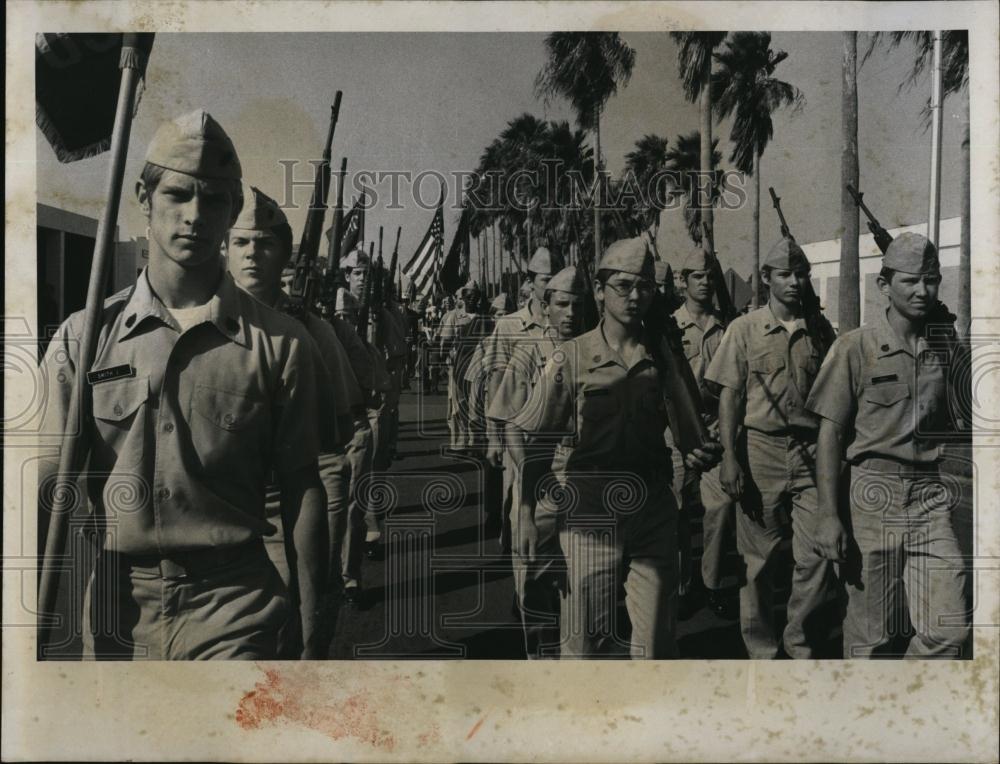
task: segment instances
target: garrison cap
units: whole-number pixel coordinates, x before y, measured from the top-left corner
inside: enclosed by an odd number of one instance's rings
[[[160,125],[148,146],[144,161],[158,166],[204,179],[240,180],[242,176],[240,162],[231,139],[215,119],[204,110],[197,110]]]
[[[810,268],[810,264],[804,252],[796,242],[788,238],[783,238],[774,245],[763,262],[761,266],[782,270],[796,271]]]
[[[582,295],[584,292],[584,285],[582,276],[576,267],[570,266],[559,271],[556,275],[551,278],[546,287],[547,290],[560,291],[574,295]]]
[[[287,222],[287,218],[278,205],[276,201],[255,187],[243,183],[243,193],[244,203],[240,213],[232,228],[247,230],[265,230],[276,227]]]
[[[345,270],[352,270],[356,268],[366,269],[371,267],[371,260],[364,250],[363,246],[359,246],[344,258],[340,263],[340,269]]]
[[[507,295],[504,293],[500,293],[495,297],[491,303],[491,309],[495,311],[507,311]]]
[[[687,255],[682,264],[681,271],[707,271],[710,267],[710,262],[707,254],[702,248],[695,248]]]
[[[465,284],[461,287],[458,293],[469,293],[469,292],[477,294],[479,293],[479,287],[475,280],[471,279]]]
[[[906,232],[893,239],[883,257],[883,267],[911,274],[936,273],[941,269],[936,248],[925,236],[910,232]]]
[[[539,247],[531,258],[526,269],[534,274],[549,275],[554,275],[559,269],[560,264],[559,258],[555,257],[546,247]]]
[[[653,256],[645,239],[638,238],[621,239],[613,243],[608,247],[600,261],[598,268],[602,270],[620,271],[651,280],[655,280],[655,268]]]
[[[341,312],[359,310],[359,301],[346,289],[342,287],[337,290],[335,305],[335,312]]]
[[[665,285],[667,282],[667,276],[670,268],[668,263],[663,260],[654,260],[654,266],[655,280],[658,285]]]

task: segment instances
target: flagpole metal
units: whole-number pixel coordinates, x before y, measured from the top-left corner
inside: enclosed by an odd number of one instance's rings
[[[68,533],[69,519],[77,493],[71,484],[80,478],[79,472],[88,453],[84,434],[89,417],[86,375],[93,361],[100,327],[105,288],[114,246],[113,237],[116,229],[133,114],[134,99],[145,62],[122,56],[122,75],[111,141],[105,205],[98,223],[73,388],[69,400],[69,409],[62,436],[57,479],[54,485],[38,592],[38,653],[41,658],[54,625],[59,573],[57,562],[64,553]],[[129,44],[129,35],[125,36],[123,52]]]
[[[940,215],[941,162],[942,130],[942,52],[943,44],[941,31],[933,31],[933,38],[931,82],[932,89],[930,105],[931,117],[931,157],[927,238],[937,246],[939,241]]]

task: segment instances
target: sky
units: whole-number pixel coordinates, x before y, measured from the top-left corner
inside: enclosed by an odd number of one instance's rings
[[[319,158],[336,89],[344,93],[333,149],[334,170],[346,154],[351,172],[363,169],[426,175],[421,191],[425,200],[436,198],[438,185],[428,171],[449,175],[474,169],[483,150],[511,119],[525,112],[547,119],[574,119],[568,104],[558,101],[547,105],[534,95],[534,79],[544,62],[543,33],[425,33],[219,34],[158,33],[147,74],[146,89],[133,127],[119,219],[120,238],[143,235],[146,227],[132,192],[150,138],[161,121],[203,107],[219,121],[236,144],[247,182],[286,202],[284,160],[304,162]],[[793,233],[802,244],[837,237],[840,225],[841,75],[842,35],[838,32],[774,33],[771,48],[789,52],[775,75],[799,88],[805,99],[803,107],[774,114],[774,138],[761,159],[761,247],[763,254],[780,236],[766,188],[774,185]],[[880,47],[858,72],[860,184],[869,205],[886,228],[922,222],[927,218],[930,136],[919,114],[931,90],[927,75],[912,88],[898,89],[909,73],[913,50],[908,43],[891,53]],[[699,127],[697,106],[685,101],[678,76],[677,48],[666,32],[622,34],[637,56],[631,81],[607,104],[602,124],[602,148],[609,171],[619,173],[636,140],[650,132],[674,139]],[[108,154],[62,166],[37,130],[38,201],[92,217],[101,214]],[[387,255],[401,225],[400,258],[404,263],[418,246],[431,221],[431,211],[420,208],[404,186],[400,210],[388,210],[389,180],[379,186],[380,203],[366,215],[369,240],[384,225]],[[715,237],[722,264],[746,275],[752,264],[752,219],[749,203],[738,210],[717,210]],[[959,215],[961,97],[950,96],[943,109],[942,218]],[[679,209],[662,216],[659,249],[669,259],[683,256],[691,247]],[[312,190],[302,185],[290,197],[296,208],[286,210],[297,241]],[[724,167],[730,167],[729,123],[715,126]],[[445,209],[446,242],[453,235],[459,212]],[[859,34],[859,54],[867,49],[868,35]],[[297,179],[309,178],[310,169],[303,164]]]

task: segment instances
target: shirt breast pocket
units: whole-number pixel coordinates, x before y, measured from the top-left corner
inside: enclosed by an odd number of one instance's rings
[[[909,386],[905,383],[893,383],[891,384],[874,385],[867,388],[864,393],[864,397],[866,401],[880,407],[886,408],[894,406],[910,398],[910,393]]]
[[[149,383],[147,375],[97,384],[92,387],[92,407],[97,437],[97,452],[100,456],[104,449],[110,449],[109,455],[117,464],[117,457],[127,452],[130,459],[136,462],[141,458],[144,428],[145,404],[149,397]]]
[[[193,401],[192,434],[193,444],[207,470],[224,469],[235,460],[243,466],[256,460],[262,461],[264,444],[265,408],[262,402],[254,399],[251,395],[224,390],[203,385],[197,385]]]
[[[749,360],[749,368],[750,374],[762,383],[767,383],[775,379],[784,371],[786,364],[783,356],[775,354],[771,354],[755,358]]]

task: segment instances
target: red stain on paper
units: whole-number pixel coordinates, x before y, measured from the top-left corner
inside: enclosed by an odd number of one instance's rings
[[[486,719],[487,715],[485,715],[479,719],[469,732],[466,738],[466,741],[470,740],[479,730]]]
[[[353,737],[391,752],[396,746],[395,737],[378,724],[379,714],[372,708],[369,693],[357,692],[333,701],[323,697],[316,678],[284,676],[275,670],[266,670],[264,681],[256,683],[254,689],[244,694],[236,711],[236,722],[245,730],[259,729],[264,726],[281,722],[298,724],[326,735],[335,740]]]

